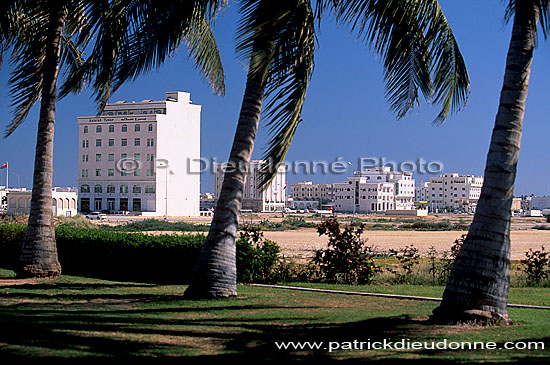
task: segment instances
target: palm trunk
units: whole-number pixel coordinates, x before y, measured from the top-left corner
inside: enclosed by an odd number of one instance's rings
[[[53,145],[57,87],[61,44],[61,36],[65,20],[65,10],[62,6],[50,14],[49,21],[50,25],[45,54],[41,100],[37,137],[30,213],[27,230],[20,257],[17,273],[19,277],[37,277],[54,278],[60,275],[61,269],[58,259],[56,245],[52,209]]]
[[[533,53],[535,46],[537,21],[539,15],[538,8],[530,1],[517,2],[511,41],[509,48],[500,102],[486,163],[484,183],[474,218],[466,239],[451,271],[441,304],[434,312],[432,319],[439,322],[449,323],[467,320],[495,321],[510,322],[507,312],[507,306],[510,281],[510,240],[511,206],[522,132],[522,127]]]
[[[236,237],[246,178],[258,128],[263,100],[267,71],[267,66],[261,70],[249,71],[236,132],[222,186],[209,232],[203,246],[189,286],[185,292],[185,297],[192,298],[214,298],[231,297],[237,295],[236,246]]]

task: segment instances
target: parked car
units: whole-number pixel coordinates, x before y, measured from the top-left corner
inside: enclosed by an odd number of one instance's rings
[[[106,214],[99,212],[92,212],[84,216],[87,218],[93,220],[100,220],[105,218],[106,216]]]

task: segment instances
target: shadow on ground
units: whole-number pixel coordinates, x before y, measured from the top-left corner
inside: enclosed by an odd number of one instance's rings
[[[427,329],[428,323],[406,316],[396,316],[338,323],[306,321],[298,313],[317,310],[319,306],[309,305],[293,306],[289,304],[265,305],[238,298],[224,301],[210,301],[210,305],[200,301],[185,301],[180,294],[148,294],[130,293],[114,294],[86,293],[91,289],[117,289],[120,284],[52,283],[24,286],[21,291],[7,291],[8,287],[0,287],[0,358],[6,363],[42,361],[46,359],[60,363],[96,363],[100,361],[146,361],[181,362],[181,357],[208,358],[231,360],[325,360],[340,356],[349,357],[344,353],[330,353],[327,348],[329,342],[351,343],[355,340],[375,342],[390,339],[416,338]],[[395,351],[369,351],[354,359],[380,362],[395,361]],[[397,360],[402,363],[422,359],[423,363],[441,363],[438,351],[410,352],[410,358]],[[278,349],[276,342],[323,342],[319,349]],[[37,293],[33,291],[54,288],[60,291],[52,293]],[[446,362],[467,363],[466,359],[446,360]],[[540,340],[550,343],[550,337],[546,337]],[[62,292],[68,290],[78,291],[74,293]],[[139,283],[132,288],[140,288]],[[151,287],[144,283],[143,288]]]

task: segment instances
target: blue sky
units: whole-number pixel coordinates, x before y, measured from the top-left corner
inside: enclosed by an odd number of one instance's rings
[[[303,118],[287,157],[286,161],[334,161],[338,158],[356,163],[358,158],[376,157],[399,163],[422,158],[427,161],[440,161],[444,167],[443,172],[483,175],[486,155],[497,109],[511,27],[503,22],[505,1],[491,0],[440,0],[457,38],[470,74],[472,91],[466,107],[461,113],[451,116],[442,126],[436,127],[431,124],[439,109],[425,103],[400,121],[390,112],[384,96],[383,71],[380,61],[346,29],[340,29],[332,21],[324,21],[319,32],[315,68],[303,112]],[[160,69],[124,86],[112,96],[111,102],[122,100],[163,99],[167,90],[189,91],[193,102],[202,105],[201,157],[224,162],[228,158],[240,107],[246,74],[244,63],[235,56],[234,37],[238,15],[235,3],[218,20],[215,31],[225,68],[227,89],[225,98],[214,95],[188,60],[184,47]],[[545,149],[548,145],[550,104],[547,99],[547,86],[550,81],[550,70],[547,66],[550,54],[550,45],[541,41],[533,62],[515,194],[550,195],[550,174]],[[70,96],[58,102],[54,154],[54,186],[75,186],[77,181],[78,155],[77,116],[93,115],[97,109],[88,91],[80,95]],[[18,185],[17,173],[21,184],[31,189],[38,110],[36,105],[27,119],[11,137],[0,140],[0,163],[10,163],[10,187]],[[7,125],[12,115],[8,84],[10,67],[6,59],[0,74],[0,107],[2,111],[2,129]],[[322,183],[342,181],[353,172],[351,166],[346,174],[287,174],[289,183],[307,180]],[[261,127],[253,158],[261,158],[267,139],[266,130]],[[213,192],[213,174],[208,171],[201,176],[201,192]],[[414,174],[417,182],[430,179],[430,174]],[[0,170],[3,184],[6,170]]]

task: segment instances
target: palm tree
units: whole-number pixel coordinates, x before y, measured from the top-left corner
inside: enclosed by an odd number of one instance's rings
[[[532,60],[537,38],[537,25],[539,21],[545,36],[548,30],[549,0],[527,0],[517,1],[511,0],[508,5],[507,19],[513,18],[513,25],[499,105],[486,162],[484,182],[474,218],[462,247],[453,265],[440,306],[434,310],[432,320],[445,323],[470,320],[510,322],[507,310],[507,305],[510,282],[510,241],[511,207],[522,133],[522,128]]]
[[[249,68],[241,110],[227,167],[210,229],[185,296],[192,298],[213,298],[237,296],[236,281],[235,244],[245,180],[258,128],[264,97],[271,98],[266,107],[271,140],[264,156],[260,186],[266,187],[276,174],[278,166],[283,162],[297,127],[313,67],[313,56],[315,41],[315,23],[330,6],[342,24],[351,24],[385,61],[387,93],[393,109],[401,118],[419,102],[419,91],[428,100],[442,104],[442,109],[435,122],[441,123],[450,112],[459,110],[468,98],[469,79],[454,36],[436,0],[416,1],[395,0],[329,1],[318,1],[316,15],[308,0],[248,0],[242,2],[241,9],[243,16],[239,33],[240,42],[237,47],[248,60]]]
[[[183,40],[188,41],[190,53],[198,67],[216,90],[223,94],[224,79],[218,52],[208,22],[223,1],[173,1],[168,4],[157,4],[150,1],[112,0],[57,0],[15,1],[11,0],[2,5],[4,11],[0,17],[2,52],[12,49],[12,60],[17,64],[9,80],[15,100],[16,116],[6,129],[6,138],[23,122],[32,107],[40,97],[40,106],[30,216],[17,270],[18,277],[35,277],[56,278],[61,272],[55,241],[52,208],[53,144],[58,76],[61,68],[66,64],[68,76],[62,91],[62,96],[72,91],[78,91],[94,79],[94,88],[101,108],[106,102],[110,94],[124,82],[162,63],[168,54],[176,49]],[[90,57],[84,63],[81,50],[87,47],[94,35],[96,42]]]

